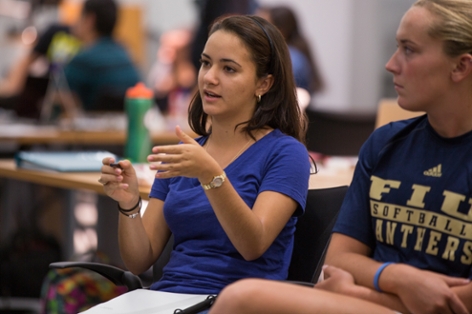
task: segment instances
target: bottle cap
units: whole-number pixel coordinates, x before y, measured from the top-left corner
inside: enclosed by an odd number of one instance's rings
[[[145,86],[145,84],[141,82],[139,82],[133,87],[131,87],[127,89],[126,94],[126,98],[149,98],[149,99],[153,98],[153,91]]]

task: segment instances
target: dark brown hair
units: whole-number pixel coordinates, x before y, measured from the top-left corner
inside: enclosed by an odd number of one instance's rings
[[[113,0],[88,0],[84,2],[82,14],[91,14],[95,15],[95,28],[98,33],[102,36],[112,36],[117,21],[118,15],[118,8],[117,3]]]
[[[251,53],[253,61],[256,66],[256,77],[261,78],[270,74],[274,77],[274,82],[272,86],[257,105],[251,120],[241,123],[245,125],[243,130],[252,136],[252,131],[268,127],[281,130],[285,134],[292,136],[301,142],[305,143],[306,121],[305,116],[301,113],[297,99],[295,82],[292,70],[288,48],[283,37],[276,27],[260,17],[255,16],[233,15],[216,20],[210,29],[209,36],[217,31],[225,31],[236,35],[246,46]],[[207,128],[208,116],[203,110],[202,100],[198,91],[190,103],[189,110],[189,124],[193,131],[200,135],[209,135],[212,131]]]

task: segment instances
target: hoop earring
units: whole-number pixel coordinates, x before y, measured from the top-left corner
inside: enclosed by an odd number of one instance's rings
[[[257,97],[257,103],[260,103],[261,101],[261,97],[260,93]]]

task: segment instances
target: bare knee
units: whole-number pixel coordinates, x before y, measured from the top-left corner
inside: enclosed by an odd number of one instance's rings
[[[255,293],[259,290],[260,292],[260,286],[261,280],[257,279],[244,279],[236,282],[228,286],[221,291],[211,309],[210,314],[217,314],[222,313],[226,314],[239,313],[251,313],[251,302],[253,302]]]

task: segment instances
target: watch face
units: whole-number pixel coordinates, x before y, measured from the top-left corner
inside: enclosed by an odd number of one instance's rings
[[[223,183],[224,182],[223,178],[219,177],[218,177],[214,178],[214,179],[212,183],[214,187],[220,187]]]

